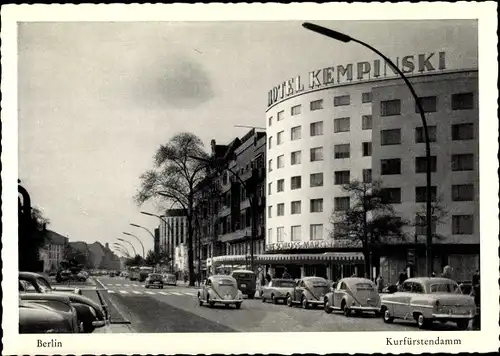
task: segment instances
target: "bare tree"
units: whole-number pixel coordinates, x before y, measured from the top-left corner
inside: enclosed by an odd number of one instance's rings
[[[361,245],[365,261],[365,270],[369,275],[371,272],[371,254],[374,250],[379,248],[381,244],[386,243],[391,239],[405,239],[405,235],[402,230],[403,226],[408,224],[405,220],[396,216],[388,195],[388,191],[384,189],[379,181],[368,183],[357,181],[353,181],[348,184],[342,186],[342,190],[350,195],[349,207],[342,207],[341,211],[339,207],[334,207],[331,219],[334,229],[331,233],[335,238],[336,241],[343,240],[355,246]]]
[[[155,168],[147,171],[141,177],[141,186],[135,198],[136,202],[140,205],[149,200],[155,198],[162,198],[167,200],[178,208],[183,210],[187,220],[187,242],[189,281],[190,285],[194,286],[194,269],[193,246],[194,224],[194,195],[197,184],[204,178],[205,174],[206,164],[191,157],[200,157],[208,160],[208,154],[203,150],[204,145],[200,138],[193,134],[185,132],[177,134],[166,144],[161,146],[157,151],[154,157]]]

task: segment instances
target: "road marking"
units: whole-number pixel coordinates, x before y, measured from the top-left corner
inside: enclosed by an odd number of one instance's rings
[[[195,296],[197,295],[193,293],[185,293],[186,295]]]
[[[124,294],[128,294],[128,292],[123,290],[121,290],[120,293]]]
[[[183,294],[176,292],[171,292],[171,294],[180,296]]]
[[[158,292],[159,294],[164,295],[169,295],[169,293],[163,292]]]
[[[115,286],[121,286],[121,284],[115,284]]]
[[[131,291],[135,294],[143,294],[141,292],[137,291]]]
[[[154,292],[146,291],[145,292],[147,294],[152,295],[156,294]]]
[[[125,287],[129,287],[131,285],[128,284],[124,284]]]
[[[109,290],[108,288],[108,291],[107,289],[108,293],[115,293],[115,291],[113,290]]]
[[[106,284],[109,286],[113,286],[113,284]]]

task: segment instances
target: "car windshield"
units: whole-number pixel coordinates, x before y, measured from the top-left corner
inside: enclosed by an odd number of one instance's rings
[[[150,274],[149,277],[151,280],[157,280],[162,279],[162,276],[159,274]]]
[[[310,282],[313,288],[321,287],[327,287],[327,284],[325,280],[315,279],[317,280],[311,280]]]
[[[245,273],[240,272],[236,273],[233,273],[233,277],[237,278],[246,279],[251,279],[255,276],[254,275],[250,273]]]
[[[356,283],[355,285],[355,289],[358,291],[373,291],[374,289],[373,285],[372,285],[369,283]]]
[[[277,287],[292,288],[295,286],[295,282],[293,281],[274,281],[273,284],[273,286]]]
[[[49,283],[45,280],[41,278],[38,278],[37,281],[37,283],[43,293],[51,291],[52,289]]]
[[[460,293],[459,288],[457,284],[451,283],[432,283],[430,287],[430,293]]]
[[[234,285],[234,281],[230,279],[224,278],[220,278],[222,279],[217,279],[216,282],[221,286],[232,286]]]

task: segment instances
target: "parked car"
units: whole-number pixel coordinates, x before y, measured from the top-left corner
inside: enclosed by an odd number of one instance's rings
[[[109,321],[109,313],[107,307],[104,303],[100,305],[94,302],[93,300],[82,295],[82,290],[77,288],[67,288],[59,287],[56,289],[52,287],[46,278],[38,274],[30,272],[19,272],[19,290],[20,294],[25,293],[49,293],[52,295],[59,296],[70,299],[72,305],[77,311],[78,321],[83,323],[83,328],[84,332],[89,333],[93,332],[97,328],[105,326]]]
[[[378,315],[380,312],[380,297],[377,290],[377,287],[370,279],[350,277],[348,278],[344,278],[337,282],[334,290],[326,294],[324,298],[324,308],[325,312],[330,313],[334,310],[341,310],[345,316],[350,316],[352,312],[357,312],[362,313],[366,312],[373,313]]]
[[[243,294],[238,288],[236,279],[227,275],[214,275],[206,279],[200,291],[198,291],[198,297],[199,305],[201,306],[205,303],[207,303],[209,307],[213,307],[215,303],[227,305],[234,304],[237,309],[241,307],[243,300]]]
[[[469,295],[472,293],[473,285],[472,286],[472,281],[465,281],[458,283],[460,290],[461,293],[465,295]]]
[[[287,295],[291,294],[295,286],[295,283],[293,279],[272,279],[267,286],[263,286],[262,289],[261,296],[262,302],[266,302],[267,300],[271,300],[275,305],[280,301],[286,302]]]
[[[256,276],[254,272],[249,270],[234,270],[231,275],[237,282],[238,288],[243,294],[247,295],[249,299],[253,299],[255,295],[256,291]]]
[[[176,286],[177,284],[177,280],[175,275],[173,274],[166,273],[161,276],[163,276],[163,280],[166,285],[171,285]]]
[[[295,304],[301,304],[304,309],[306,309],[311,305],[323,306],[324,300],[324,296],[330,291],[330,287],[325,279],[320,277],[304,277],[304,278],[296,280],[296,284],[290,293],[288,293],[286,297],[287,304],[290,308]]]
[[[20,298],[19,301],[19,333],[24,334],[60,333],[74,333],[78,332],[78,327],[74,325],[72,321],[67,318],[64,314],[42,304],[25,301]]]
[[[383,295],[381,298],[381,310],[383,314],[383,318],[386,323],[391,323],[395,319],[414,319],[417,323],[418,327],[422,329],[430,327],[434,321],[446,322],[448,321],[455,322],[460,330],[467,330],[470,320],[475,316],[475,306],[473,297],[461,294],[459,286],[455,281],[445,278],[427,278],[413,278],[406,280],[403,284],[399,286],[398,291],[392,294]]]
[[[150,273],[146,279],[145,282],[145,288],[149,288],[153,287],[158,288],[164,288],[164,283],[162,275],[159,273]]]

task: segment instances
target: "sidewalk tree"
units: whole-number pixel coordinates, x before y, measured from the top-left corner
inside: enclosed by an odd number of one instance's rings
[[[125,261],[125,265],[129,267],[140,266],[142,265],[144,260],[140,255],[137,255],[132,258],[127,258]]]
[[[205,164],[191,157],[209,158],[204,150],[203,143],[200,138],[191,133],[177,133],[167,144],[160,146],[154,157],[154,168],[141,175],[141,186],[135,197],[136,202],[140,205],[152,199],[165,199],[177,208],[182,209],[187,219],[187,245],[189,280],[190,285],[194,285],[194,265],[193,246],[194,224],[194,195],[197,184],[205,177]]]
[[[339,211],[334,208],[331,219],[334,228],[331,233],[337,242],[343,240],[349,245],[356,246],[361,246],[365,262],[365,271],[369,276],[371,272],[371,254],[379,249],[381,245],[395,239],[398,240],[405,240],[405,235],[402,228],[409,223],[396,215],[389,196],[388,190],[384,189],[379,181],[368,183],[361,182],[356,180],[342,186],[342,190],[350,196],[350,205],[347,209]]]

